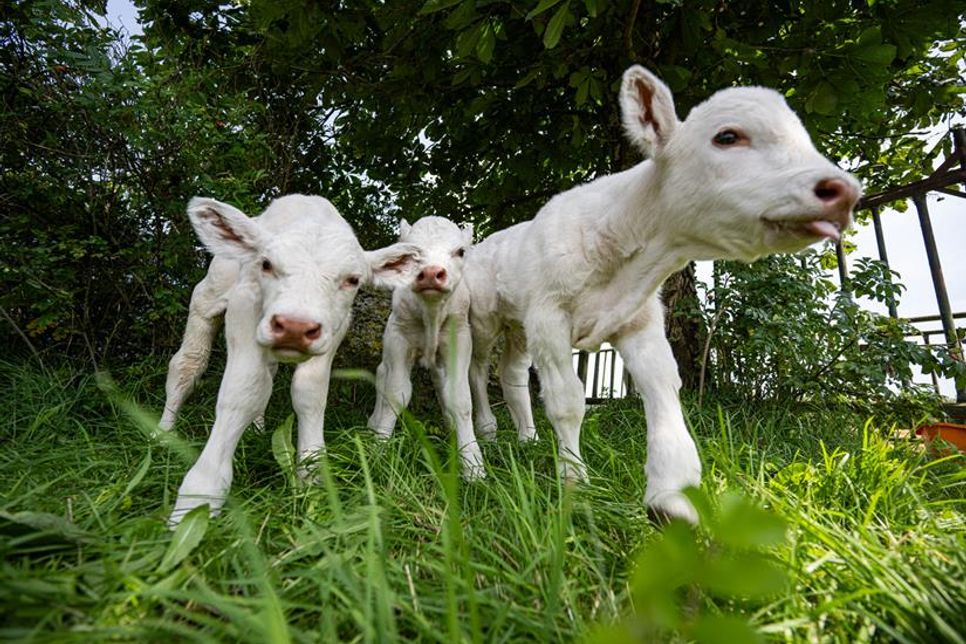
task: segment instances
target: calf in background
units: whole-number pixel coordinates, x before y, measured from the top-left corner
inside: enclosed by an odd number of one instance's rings
[[[467,481],[484,477],[482,454],[473,432],[471,397],[468,381],[468,371],[471,355],[471,338],[469,323],[470,294],[462,278],[464,258],[471,250],[473,230],[469,223],[460,227],[442,217],[424,217],[411,226],[404,219],[400,223],[400,241],[418,247],[421,260],[415,279],[409,284],[399,287],[393,293],[392,311],[383,334],[383,356],[376,375],[377,400],[367,426],[382,438],[392,436],[398,414],[408,405],[412,394],[411,371],[416,361],[429,370],[447,420],[456,432],[463,476]]]

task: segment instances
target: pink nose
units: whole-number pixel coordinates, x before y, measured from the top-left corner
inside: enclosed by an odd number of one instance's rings
[[[321,336],[321,323],[278,315],[273,315],[270,322],[273,342],[272,347],[276,349],[289,349],[301,352],[307,351],[311,344]]]
[[[439,266],[425,266],[416,278],[415,291],[430,290],[440,290],[446,285],[447,273],[443,267]]]
[[[852,184],[842,179],[822,179],[815,185],[814,194],[823,204],[823,209],[843,225],[842,229],[846,228],[850,220],[850,215],[860,196],[859,190]]]

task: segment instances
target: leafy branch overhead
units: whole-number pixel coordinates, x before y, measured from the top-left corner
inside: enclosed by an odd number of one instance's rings
[[[0,305],[14,323],[5,325],[11,346],[49,348],[96,362],[170,350],[180,333],[188,289],[200,276],[205,261],[186,225],[183,205],[195,194],[211,195],[255,213],[277,194],[296,191],[326,194],[355,226],[368,248],[391,240],[397,216],[441,215],[474,222],[482,235],[532,216],[551,195],[592,177],[629,166],[640,159],[623,140],[615,97],[619,74],[633,61],[655,68],[674,90],[680,116],[721,86],[758,83],[783,90],[824,152],[855,170],[870,191],[922,174],[943,148],[930,149],[916,134],[964,110],[962,21],[966,12],[962,0],[903,0],[863,3],[743,3],[740,8],[704,0],[691,3],[583,0],[419,0],[414,2],[346,3],[330,8],[297,0],[255,0],[244,2],[135,0],[144,34],[130,39],[98,23],[101,1],[18,2],[0,12],[2,88],[0,237],[7,261],[0,275]]]

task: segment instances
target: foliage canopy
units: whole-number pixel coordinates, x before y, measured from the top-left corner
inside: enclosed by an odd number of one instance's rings
[[[305,3],[300,0],[257,0],[233,5],[212,0],[136,1],[144,34],[132,38],[100,25],[105,3],[92,0],[19,0],[0,8],[0,166],[0,240],[6,261],[0,275],[0,298],[9,345],[86,356],[91,362],[128,361],[155,350],[168,354],[179,336],[188,291],[205,266],[182,211],[188,198],[199,193],[232,202],[253,214],[278,194],[300,191],[327,195],[371,247],[391,239],[396,217],[435,214],[473,221],[484,234],[530,217],[551,194],[639,160],[622,138],[615,97],[621,71],[634,61],[655,68],[674,90],[680,116],[723,85],[758,83],[783,91],[823,151],[857,173],[870,191],[922,174],[942,149],[927,149],[918,133],[964,111],[961,28],[966,11],[963,0],[779,1],[725,5],[707,0],[657,2],[590,0],[432,0],[416,2]]]

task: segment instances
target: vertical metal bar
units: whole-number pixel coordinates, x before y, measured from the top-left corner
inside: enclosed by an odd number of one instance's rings
[[[937,394],[941,394],[938,378],[935,372],[930,373],[933,387]],[[925,330],[922,334],[924,345],[928,347],[931,346],[929,340],[929,335]]]
[[[598,384],[598,378],[601,358],[602,352],[598,351],[595,355],[593,374],[593,380],[592,397],[596,399],[596,398],[600,398]]]
[[[887,270],[886,278],[891,287],[891,268],[889,262],[879,210],[878,206],[874,206],[870,208],[872,216],[880,261],[884,264]],[[886,302],[890,317],[897,318],[897,305],[891,292],[887,295]]]
[[[961,167],[966,167],[966,129],[960,127],[952,129],[952,134],[954,145],[953,154],[959,157]]]
[[[840,239],[835,245],[841,289],[843,293],[851,294],[848,277],[848,270],[846,256]]]
[[[919,217],[921,229],[926,250],[946,341],[950,354],[955,358],[961,360],[963,356],[950,306],[946,287],[933,231],[926,202],[925,194],[917,194],[913,199]],[[966,402],[966,390],[957,388],[957,402]]]
[[[619,392],[616,391],[615,373],[616,367],[616,350],[611,352],[610,365],[610,398],[619,397]]]
[[[588,364],[588,353],[585,351],[579,351],[578,356],[577,371],[578,377],[584,385],[584,389],[585,399],[587,396],[587,386]]]

